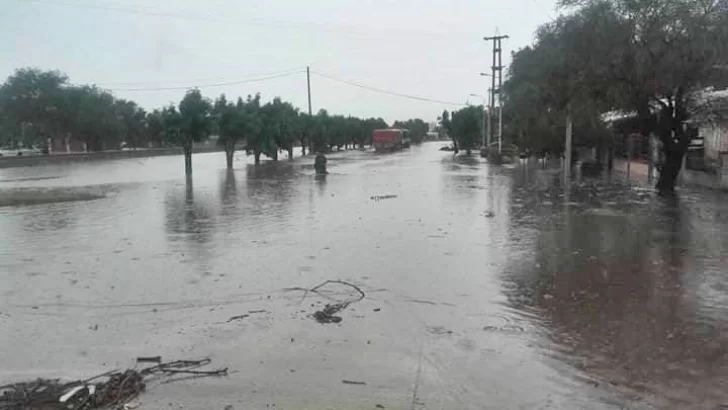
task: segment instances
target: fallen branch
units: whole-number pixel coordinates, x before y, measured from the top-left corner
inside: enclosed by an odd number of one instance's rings
[[[161,363],[161,356],[155,356],[153,357],[137,357],[136,361],[139,363],[146,362]]]
[[[356,298],[342,301],[337,303],[327,304],[322,310],[314,312],[313,316],[316,321],[322,324],[338,323],[342,321],[342,317],[335,315],[345,309],[350,305],[364,299],[366,295],[358,286],[341,280],[328,280],[313,288],[306,290],[306,292],[310,292],[320,294],[319,289],[330,284],[337,284],[349,287],[357,291],[359,295]]]
[[[153,376],[166,377],[179,374],[186,374],[198,377],[223,376],[227,374],[227,368],[208,371],[193,370],[210,363],[209,359],[202,360],[183,360],[160,364],[139,370],[135,369],[128,369],[123,372],[116,370],[103,373],[88,379],[66,383],[62,383],[57,379],[39,379],[35,381],[10,384],[0,387],[0,410],[86,410],[106,408],[111,409],[119,409],[146,390],[146,381]],[[139,357],[138,362],[152,361],[161,362],[160,357]],[[105,379],[92,383],[91,381]]]

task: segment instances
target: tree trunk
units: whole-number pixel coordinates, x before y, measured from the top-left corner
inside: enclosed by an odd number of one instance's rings
[[[255,166],[260,165],[260,157],[261,153],[258,149],[254,150],[254,164],[257,165]]]
[[[278,149],[274,150],[273,154],[273,158],[271,158],[275,161],[278,161]]]
[[[235,141],[226,141],[225,144],[226,161],[228,170],[233,168],[233,162],[235,150]]]
[[[289,147],[287,151],[288,151],[288,158],[289,160],[293,160],[293,147]]]
[[[670,195],[674,193],[675,188],[690,141],[690,136],[686,135],[683,125],[687,117],[685,106],[686,104],[683,98],[684,92],[680,87],[675,95],[674,106],[670,104],[667,118],[662,117],[666,122],[667,127],[658,127],[665,131],[660,133],[660,138],[664,155],[664,162],[660,171],[659,177],[656,187],[660,195]]]
[[[301,140],[302,156],[306,156],[306,145],[304,140]]]
[[[185,170],[185,174],[189,176],[190,175],[192,175],[192,142],[185,141],[184,146],[184,150]]]
[[[683,159],[687,150],[681,147],[684,144],[669,144],[673,146],[665,145],[663,149],[665,160],[660,171],[656,188],[660,194],[670,194],[674,193],[679,173],[682,167]]]

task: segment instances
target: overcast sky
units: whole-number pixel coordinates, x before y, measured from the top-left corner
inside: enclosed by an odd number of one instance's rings
[[[504,43],[504,64],[510,60],[510,52],[531,42],[536,27],[558,15],[552,0],[104,0],[0,0],[0,76],[3,80],[17,68],[27,66],[62,70],[75,83],[93,83],[113,91],[116,96],[135,100],[148,110],[180,100],[185,87],[199,86],[206,96],[215,97],[224,92],[229,99],[261,91],[264,101],[279,96],[306,110],[306,65],[314,72],[384,90],[447,102],[481,104],[471,93],[485,94],[490,80],[477,74],[490,69],[491,45],[481,39],[496,32],[511,35]],[[418,117],[432,122],[443,109],[458,108],[452,105],[412,100],[359,88],[312,74],[313,111],[325,108],[331,113],[383,118],[388,121]]]

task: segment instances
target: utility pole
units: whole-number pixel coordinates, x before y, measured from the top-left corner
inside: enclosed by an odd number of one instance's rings
[[[490,136],[492,132],[492,115],[489,109],[488,108],[487,115],[487,142],[486,147],[490,148],[489,147],[490,143]]]
[[[309,116],[312,116],[311,92],[310,72],[310,68],[308,65],[306,70],[307,74],[307,80],[308,100],[308,110]]]
[[[484,40],[493,42],[492,59],[492,73],[491,77],[492,83],[492,90],[489,114],[492,117],[495,113],[495,95],[498,94],[498,104],[501,105],[502,71],[503,71],[502,60],[502,40],[510,37],[507,35],[497,35],[490,37],[484,37]],[[501,152],[502,138],[502,116],[499,111],[498,139],[499,143],[499,153]],[[489,136],[489,143],[493,136],[494,128],[496,127],[491,127],[491,132]]]
[[[482,112],[483,117],[482,120],[483,120],[481,133],[482,145],[485,149],[487,147],[486,142],[486,136],[487,128],[486,130],[487,112],[487,108],[484,104]]]
[[[567,107],[566,127],[565,144],[565,155],[564,176],[567,183],[570,179],[571,175],[572,149],[572,137],[573,127],[572,118],[571,107],[570,103]]]
[[[310,69],[309,65],[306,70],[307,76],[307,84],[308,102],[308,106],[309,120],[308,124],[310,124],[312,120],[312,115],[311,92]],[[306,138],[309,144],[310,152],[313,153],[313,145],[311,141],[311,130],[310,128],[305,131],[306,133]],[[306,154],[306,148],[304,143],[302,143],[302,155],[305,156]]]

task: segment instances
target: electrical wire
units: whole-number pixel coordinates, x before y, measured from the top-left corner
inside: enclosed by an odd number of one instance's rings
[[[110,88],[106,90],[113,91],[135,92],[148,91],[160,91],[183,90],[187,90],[193,88],[210,88],[259,82],[281,78],[288,77],[305,72],[305,70],[298,70],[296,71],[278,74],[265,77],[218,83],[198,85],[179,86],[169,87],[150,87],[128,88]]]
[[[113,5],[105,5],[82,3],[77,3],[54,0],[24,0],[28,2],[42,3],[63,6],[79,8],[130,14],[159,17],[178,19],[182,19],[198,21],[205,21],[217,23],[224,23],[227,21],[198,15],[196,16],[172,13],[168,13],[132,7],[121,7]]]
[[[61,0],[15,0],[22,3],[39,3],[93,10],[147,16],[194,21],[200,21],[218,24],[225,24],[234,26],[247,25],[277,30],[282,29],[291,29],[301,31],[307,31],[323,33],[333,33],[361,39],[373,39],[386,40],[390,38],[387,34],[380,31],[372,32],[366,32],[350,27],[338,25],[329,25],[317,23],[312,23],[281,21],[272,21],[218,18],[208,15],[173,13],[156,10],[106,3],[95,4],[70,2]],[[418,37],[426,36],[430,37],[430,41],[451,41],[443,40],[443,36],[451,33],[423,31],[409,33]]]
[[[266,76],[270,76],[287,73],[295,73],[305,71],[305,68],[301,67],[291,68],[292,69],[252,74],[248,75],[242,78],[235,80],[219,78],[201,78],[159,81],[150,80],[144,81],[109,82],[96,82],[95,85],[105,87],[127,86],[137,88],[143,88],[143,86],[149,86],[156,85],[160,87],[167,85],[171,86],[177,84],[186,84],[204,82],[217,83],[230,82],[234,82]]]
[[[311,73],[324,78],[352,86],[364,89],[371,91],[409,99],[427,102],[456,106],[465,106],[466,104],[440,100],[400,93],[381,89],[356,82],[346,80],[316,71],[311,71]]]
[[[350,36],[361,38],[384,37],[384,35],[373,33],[361,33],[346,27],[332,27],[319,24],[310,24],[280,21],[267,21],[244,19],[231,19],[219,18],[207,15],[173,13],[137,7],[131,7],[115,4],[103,3],[99,4],[77,3],[60,0],[24,0],[28,2],[43,3],[47,4],[93,10],[127,14],[194,21],[199,21],[218,24],[223,24],[235,26],[248,25],[277,30],[284,29],[288,29],[326,33],[346,34]]]

